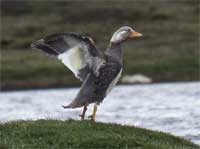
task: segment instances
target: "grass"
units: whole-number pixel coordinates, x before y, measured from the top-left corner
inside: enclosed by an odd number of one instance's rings
[[[141,73],[152,78],[154,82],[173,81],[187,81],[200,80],[199,75],[200,64],[199,61],[199,41],[198,43],[199,34],[198,25],[199,9],[197,0],[185,1],[148,1],[144,2],[134,1],[129,1],[123,2],[118,0],[113,3],[113,1],[86,1],[66,2],[64,1],[55,2],[37,1],[19,1],[13,2],[5,1],[1,1],[2,5],[1,23],[2,27],[1,46],[1,89],[21,88],[44,87],[70,85],[76,85],[80,82],[74,78],[71,72],[64,67],[61,63],[54,59],[48,57],[40,51],[30,49],[30,43],[47,35],[59,32],[77,32],[91,36],[95,41],[98,47],[105,51],[110,38],[113,32],[120,27],[126,25],[132,26],[135,30],[143,33],[143,37],[127,43],[123,45],[124,61],[124,67],[123,74],[131,74]]]
[[[46,120],[41,120],[37,121],[23,121],[11,122],[3,124],[0,124],[0,147],[3,148],[39,148],[46,149],[53,148],[57,149],[64,148],[80,148],[84,149],[93,148],[101,148],[108,149],[112,148],[151,149],[196,149],[200,148],[200,147],[182,138],[173,136],[169,134],[156,131],[149,130],[132,126],[120,125],[114,124],[96,123],[89,121],[78,121],[70,120],[66,121]]]

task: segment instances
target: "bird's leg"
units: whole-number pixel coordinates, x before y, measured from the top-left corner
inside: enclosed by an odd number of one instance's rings
[[[92,115],[91,115],[87,117],[92,119],[91,120],[95,121],[97,108],[97,103],[95,103],[93,108],[93,112]]]
[[[79,115],[81,118],[81,120],[84,120],[86,111],[87,111],[87,107],[86,104],[83,108],[83,110],[81,114]]]

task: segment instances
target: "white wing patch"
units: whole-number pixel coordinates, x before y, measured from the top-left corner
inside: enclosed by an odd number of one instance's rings
[[[80,47],[79,46],[75,46],[77,47],[74,47],[59,55],[58,54],[58,59],[62,61],[62,63],[68,67],[75,75],[77,77],[79,69],[81,69],[83,61],[83,60]]]

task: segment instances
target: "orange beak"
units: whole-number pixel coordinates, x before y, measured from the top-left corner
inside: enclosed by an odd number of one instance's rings
[[[143,35],[141,33],[133,31],[132,33],[131,31],[131,35],[130,33],[129,38],[141,37]]]

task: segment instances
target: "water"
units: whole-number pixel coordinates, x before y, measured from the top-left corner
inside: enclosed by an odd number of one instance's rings
[[[194,142],[200,145],[200,82],[193,82],[189,83],[178,83],[156,84],[147,85],[119,86],[115,87],[114,89],[98,108],[97,115],[97,121],[134,125],[141,127],[168,132],[178,136],[181,136]],[[23,91],[1,92],[0,95],[0,121],[4,122],[16,120],[20,120],[53,119],[65,120],[70,118],[75,119],[79,119],[78,115],[82,109],[64,109],[60,106],[68,104],[78,92],[78,88],[67,89],[63,89],[55,89],[35,90]],[[92,105],[90,105],[86,115],[92,114]]]

